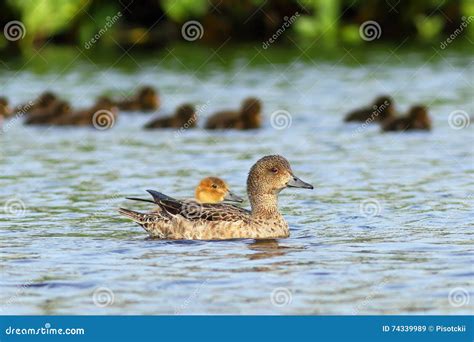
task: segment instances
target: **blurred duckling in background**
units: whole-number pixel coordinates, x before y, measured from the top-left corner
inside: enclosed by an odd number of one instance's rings
[[[25,124],[30,125],[42,125],[51,124],[55,120],[59,118],[67,115],[71,112],[71,108],[68,102],[60,100],[56,100],[48,105],[47,107],[38,107],[33,110],[28,112],[28,115],[25,121]]]
[[[111,125],[116,119],[118,114],[117,108],[109,98],[105,97],[100,97],[92,107],[75,111],[71,111],[66,115],[59,116],[52,120],[50,124],[57,125],[86,126],[90,126],[92,125],[102,127],[106,125]]]
[[[346,116],[344,120],[346,122],[356,121],[357,122],[380,122],[392,119],[395,115],[395,108],[393,99],[389,96],[384,95],[377,97],[371,106],[366,107],[362,108],[349,112]]]
[[[188,128],[192,128],[196,127],[197,119],[195,108],[192,104],[183,104],[176,109],[174,115],[166,117],[154,119],[148,123],[143,127],[146,129],[169,128],[182,128],[180,127]]]
[[[160,99],[157,91],[153,87],[149,86],[144,86],[137,90],[137,94],[130,99],[121,100],[116,102],[117,107],[123,111],[139,111],[148,112],[157,110],[160,106]]]
[[[45,110],[49,107],[50,109],[53,103],[59,100],[58,96],[54,93],[50,91],[45,91],[47,92],[42,93],[39,97],[26,103],[16,106],[14,110],[15,113],[21,113],[25,114],[33,112],[39,109]]]
[[[383,131],[395,131],[418,130],[431,130],[431,120],[429,116],[427,108],[424,106],[418,105],[410,108],[408,113],[405,117],[395,118],[389,121],[385,122],[382,126]]]
[[[231,111],[229,110],[217,112],[208,119],[204,128],[211,129],[237,129],[244,130],[261,128],[262,122],[262,104],[260,100],[253,97],[251,97],[244,100],[240,110],[236,111]]]
[[[13,111],[9,105],[8,99],[5,97],[0,97],[0,116],[5,118],[10,117],[13,113]]]

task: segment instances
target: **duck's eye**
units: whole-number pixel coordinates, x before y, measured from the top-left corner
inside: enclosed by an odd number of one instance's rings
[[[212,184],[211,187],[215,189],[217,189],[218,186],[216,184]]]
[[[275,174],[278,173],[278,169],[276,167],[272,167],[274,168],[271,168],[271,172]]]

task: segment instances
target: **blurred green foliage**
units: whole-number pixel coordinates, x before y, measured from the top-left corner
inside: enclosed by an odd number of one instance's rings
[[[474,0],[388,0],[384,1],[370,0],[278,0],[271,1],[257,0],[152,0],[132,1],[88,0],[6,0],[0,4],[0,23],[3,27],[13,20],[21,21],[27,31],[23,39],[9,40],[0,34],[0,49],[26,51],[50,41],[59,44],[89,44],[95,48],[126,45],[156,47],[177,40],[183,41],[180,30],[183,23],[189,20],[198,20],[204,26],[204,35],[201,42],[218,44],[232,37],[233,41],[266,41],[290,18],[298,12],[298,17],[285,31],[283,37],[277,39],[279,44],[293,40],[311,43],[317,42],[326,46],[341,44],[365,44],[359,33],[360,24],[370,20],[378,23],[383,31],[379,40],[400,41],[407,37],[418,42],[435,42],[444,39],[460,27],[462,22],[474,15]],[[472,42],[474,38],[474,22],[470,22],[462,31],[462,36]],[[97,36],[97,46],[90,40]],[[120,18],[112,20],[119,12]]]

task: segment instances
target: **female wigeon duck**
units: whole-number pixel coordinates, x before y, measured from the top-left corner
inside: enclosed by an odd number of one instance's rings
[[[136,95],[129,99],[121,100],[116,102],[117,107],[121,110],[126,111],[141,111],[148,112],[153,111],[158,109],[160,105],[160,99],[157,91],[153,87],[149,86],[143,86],[138,90]]]
[[[195,189],[195,195],[194,199],[186,200],[187,201],[195,201],[198,203],[220,203],[225,201],[234,202],[243,202],[243,199],[231,192],[228,185],[225,181],[220,178],[216,177],[207,177],[202,179],[198,185]],[[127,197],[127,199],[153,203],[153,204],[157,205],[154,201],[138,198],[131,197]],[[153,212],[161,211],[161,207],[159,207]]]
[[[12,115],[13,113],[13,112],[9,105],[8,99],[5,97],[0,97],[0,116],[4,117],[8,117]]]
[[[46,109],[52,105],[55,102],[59,100],[58,96],[54,93],[50,91],[45,91],[47,92],[42,93],[39,97],[26,103],[16,106],[14,110],[16,114],[17,113],[22,113],[24,114],[39,110],[40,109]]]
[[[94,119],[95,120],[99,120],[94,116],[101,111],[104,111],[104,115],[109,116],[108,120],[113,120],[114,122],[117,117],[117,109],[111,100],[105,97],[100,97],[92,107],[69,112],[67,115],[58,116],[53,119],[50,123],[54,125],[81,126],[90,126],[94,125]],[[97,122],[95,124],[101,124]]]
[[[260,100],[252,97],[244,100],[239,111],[229,111],[231,110],[217,112],[208,119],[205,126],[206,129],[238,129],[243,130],[260,128],[262,124],[262,104]]]
[[[183,104],[176,109],[174,115],[166,117],[154,119],[148,123],[144,127],[145,129],[168,128],[182,128],[180,127],[188,128],[192,128],[196,127],[197,119],[196,112],[194,106],[190,104]]]
[[[59,118],[67,115],[71,112],[71,108],[68,102],[60,100],[56,100],[48,105],[47,107],[43,108],[38,107],[32,111],[29,112],[27,117],[24,124],[31,125],[43,125],[50,124]]]
[[[152,237],[163,239],[181,239],[218,240],[243,238],[262,239],[284,238],[289,236],[289,227],[283,216],[279,213],[277,201],[279,192],[288,187],[293,187],[313,189],[312,185],[304,182],[294,175],[289,163],[284,157],[276,155],[264,156],[254,164],[250,170],[247,181],[247,190],[251,207],[250,211],[241,208],[230,204],[221,203],[217,204],[202,204],[198,205],[174,199],[156,191],[148,190],[156,202],[162,210],[156,213],[145,214],[121,208],[119,212],[141,225]]]
[[[424,106],[417,105],[410,108],[408,114],[404,117],[396,118],[389,121],[383,124],[382,129],[384,131],[396,131],[419,130],[431,130],[431,120],[428,114],[428,109]]]
[[[347,114],[344,120],[346,122],[356,121],[361,122],[381,122],[393,118],[395,114],[395,108],[393,99],[389,96],[378,96],[375,100],[371,106],[366,107],[355,110]]]

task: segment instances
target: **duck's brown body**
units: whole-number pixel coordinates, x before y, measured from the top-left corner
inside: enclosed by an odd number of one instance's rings
[[[236,111],[220,111],[211,116],[207,121],[205,127],[207,129],[238,129],[243,130],[260,128],[262,124],[261,101],[255,98],[249,98],[244,101],[240,110]]]
[[[147,129],[170,128],[192,128],[196,127],[197,118],[194,106],[188,104],[184,104],[177,108],[176,112],[171,116],[160,118],[153,119],[143,127]]]
[[[381,122],[393,118],[395,114],[395,110],[392,97],[387,96],[381,96],[374,101],[373,105],[355,110],[347,114],[344,121],[349,122],[353,121],[360,122]]]
[[[47,107],[38,107],[28,113],[24,124],[31,125],[45,125],[52,124],[52,122],[64,116],[66,116],[71,112],[71,108],[69,104],[65,101],[58,100],[49,104]]]
[[[152,87],[148,86],[144,86],[139,89],[136,95],[129,99],[119,100],[115,102],[116,106],[122,111],[136,111],[151,112],[157,110],[160,106],[160,99],[157,91]]]
[[[34,112],[38,113],[39,110],[46,110],[52,106],[55,102],[59,100],[58,96],[52,92],[48,91],[43,93],[37,98],[26,103],[16,106],[14,110],[15,113],[24,114],[28,114]]]
[[[70,112],[65,115],[55,117],[50,123],[54,125],[67,126],[89,126],[94,125],[94,120],[98,120],[97,119],[96,115],[100,115],[102,110],[106,116],[110,116],[109,120],[116,120],[118,114],[116,109],[111,102],[105,98],[100,98],[92,107],[85,109],[73,111]]]
[[[386,122],[384,124],[382,127],[383,131],[400,131],[423,130],[431,130],[431,120],[428,114],[426,107],[422,106],[413,106],[407,115],[403,117],[393,119]]]

